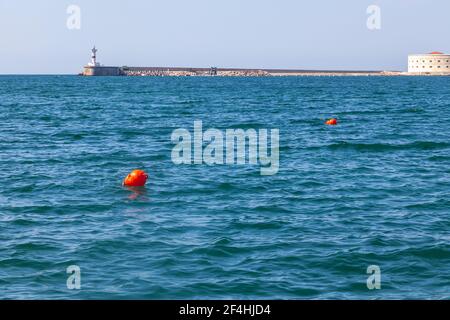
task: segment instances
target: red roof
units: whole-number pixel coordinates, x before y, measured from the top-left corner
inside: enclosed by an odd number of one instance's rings
[[[434,55],[444,54],[441,52],[434,51],[434,52],[429,53],[432,54],[436,54]]]

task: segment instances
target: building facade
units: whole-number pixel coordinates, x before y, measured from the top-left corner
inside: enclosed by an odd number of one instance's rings
[[[408,72],[411,73],[434,74],[450,74],[450,55],[439,52],[434,52],[427,54],[419,54],[409,55],[408,62]]]

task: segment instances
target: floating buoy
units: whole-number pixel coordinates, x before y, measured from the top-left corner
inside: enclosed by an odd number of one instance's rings
[[[337,125],[337,119],[335,118],[333,118],[328,120],[324,123],[327,125]]]
[[[134,170],[124,179],[123,184],[124,186],[137,187],[141,187],[145,185],[148,178],[148,175],[142,170]]]

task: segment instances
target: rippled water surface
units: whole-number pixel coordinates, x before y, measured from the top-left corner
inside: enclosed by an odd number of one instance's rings
[[[360,299],[450,298],[450,78],[441,77],[185,78],[88,78],[72,76],[0,76],[0,298],[61,298],[164,299],[207,298]],[[204,129],[213,128],[275,128],[280,130],[280,170],[276,176],[261,176],[256,165],[174,165],[171,160],[171,132],[178,127],[192,131],[194,120],[202,120]],[[138,192],[121,187],[121,180],[133,168],[144,168],[150,176],[147,188]],[[66,268],[77,264],[81,269],[81,290],[68,290]],[[381,290],[367,290],[368,265],[378,265],[381,269]],[[339,117],[340,124],[334,128],[322,123],[332,116]]]

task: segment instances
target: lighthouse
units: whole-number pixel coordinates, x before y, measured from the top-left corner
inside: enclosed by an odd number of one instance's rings
[[[95,46],[94,46],[91,51],[92,52],[91,57],[91,61],[85,66],[83,71],[80,75],[89,76],[119,76],[123,74],[120,67],[110,66],[102,66],[98,61],[97,63],[97,58],[96,54],[98,50],[97,50]]]
[[[95,66],[100,66],[100,62],[99,64],[96,60],[96,54],[98,50],[97,50],[95,46],[94,46],[92,50],[91,61],[92,62],[88,63],[88,66],[97,67]]]

